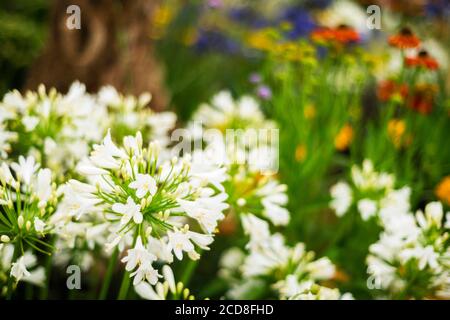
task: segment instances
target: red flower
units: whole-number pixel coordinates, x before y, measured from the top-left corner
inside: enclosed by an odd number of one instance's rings
[[[388,42],[390,45],[396,47],[400,49],[415,48],[419,46],[420,44],[420,39],[414,35],[412,31],[408,28],[403,28],[400,32],[395,35],[389,37]]]
[[[353,42],[358,42],[360,39],[360,37],[357,31],[356,31],[352,28],[346,25],[339,25],[334,31],[334,36],[335,40],[341,43],[345,44]]]
[[[430,70],[434,70],[438,69],[439,66],[437,60],[436,60],[428,54],[426,50],[421,50],[417,56],[415,57],[409,58],[405,58],[405,64],[410,67],[423,67]]]
[[[428,84],[420,85],[415,87],[414,93],[411,98],[409,102],[409,107],[414,110],[418,112],[423,114],[427,114],[431,112],[433,108],[434,95],[436,91],[436,87],[432,85]]]
[[[341,25],[336,28],[330,28],[326,27],[322,28],[318,28],[311,33],[311,40],[318,42],[335,42],[339,43],[346,44],[359,41],[360,37],[356,30],[346,25]]]
[[[311,33],[311,38],[313,41],[320,42],[325,42],[332,41],[334,38],[334,33],[332,29],[330,28],[318,28]]]
[[[385,80],[378,85],[377,94],[378,98],[382,101],[385,102],[389,100],[394,94],[398,94],[405,99],[408,95],[408,86],[405,84],[398,84],[395,82],[391,80]]]

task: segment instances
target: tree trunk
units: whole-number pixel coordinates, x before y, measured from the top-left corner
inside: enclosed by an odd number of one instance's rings
[[[46,47],[42,55],[31,68],[26,84],[26,89],[35,89],[41,83],[65,92],[74,80],[78,80],[86,84],[88,90],[95,93],[102,85],[112,84],[122,93],[139,94],[147,90],[153,95],[152,108],[160,110],[166,106],[167,96],[163,82],[163,72],[155,56],[152,42],[149,36],[151,26],[152,14],[158,1],[154,0],[54,0],[52,7],[50,29]],[[66,22],[71,14],[65,11],[71,5],[79,6],[81,13],[81,29],[71,29],[66,26]]]

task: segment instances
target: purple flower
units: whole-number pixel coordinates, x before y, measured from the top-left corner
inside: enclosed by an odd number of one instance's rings
[[[270,88],[268,86],[264,85],[260,85],[257,89],[257,94],[261,99],[266,100],[270,100],[272,96],[272,92]]]
[[[207,0],[207,3],[208,7],[213,8],[221,8],[223,5],[223,1],[221,0]]]
[[[257,84],[261,82],[262,80],[261,76],[259,75],[261,74],[256,73],[252,73],[249,78],[250,83],[255,84]]]

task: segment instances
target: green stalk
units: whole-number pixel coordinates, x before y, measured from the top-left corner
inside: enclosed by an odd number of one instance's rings
[[[180,279],[180,281],[184,284],[185,288],[188,284],[193,274],[199,263],[199,259],[195,260],[190,260],[187,265]]]
[[[45,285],[41,290],[40,294],[39,295],[39,299],[44,300],[48,299],[50,280],[51,270],[52,264],[53,254],[49,254],[46,258],[45,263],[45,273],[46,277],[45,281]],[[54,237],[51,241],[52,246],[54,244],[55,238]]]
[[[6,298],[7,300],[11,300],[14,289],[14,279],[12,275],[9,275],[7,286],[7,294]],[[20,254],[20,249],[21,245],[20,244],[20,240],[17,239],[15,243],[14,248],[13,256],[11,262],[12,263],[16,262],[16,261]]]
[[[120,300],[125,300],[128,294],[128,292],[130,284],[130,276],[128,271],[124,271],[124,272],[120,288],[119,293],[117,299]]]
[[[117,299],[119,300],[123,300],[127,298],[128,293],[130,285],[130,272],[129,272],[125,270],[123,276]],[[132,247],[134,247],[141,230],[141,225],[139,225],[139,227],[136,231],[134,237]]]
[[[107,269],[100,293],[99,298],[101,300],[105,300],[107,296],[109,289],[113,272],[117,261],[119,251],[118,251],[117,247],[116,247],[109,260],[108,266]]]

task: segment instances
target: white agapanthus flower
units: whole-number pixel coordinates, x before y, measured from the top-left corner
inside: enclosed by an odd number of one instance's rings
[[[52,179],[53,175],[49,169],[41,167],[32,156],[25,157],[19,156],[18,162],[13,162],[9,164],[5,162],[0,162],[0,257],[1,261],[0,272],[0,286],[4,290],[0,294],[11,297],[16,287],[15,283],[23,281],[40,286],[44,286],[45,276],[44,268],[38,265],[38,260],[36,254],[52,255],[53,247],[50,236],[56,232],[51,220],[56,208],[59,198],[56,186]],[[7,279],[6,283],[2,286],[3,279]]]
[[[29,251],[26,252],[15,261],[13,261],[14,245],[10,244],[0,244],[0,271],[1,279],[6,279],[11,276],[17,282],[22,281],[39,286],[43,286],[45,281],[45,272],[43,266],[37,266],[37,258]],[[6,282],[4,287],[6,290]],[[0,284],[3,282],[0,279]]]
[[[15,142],[16,141],[18,136],[16,132],[8,131],[3,123],[0,123],[0,157],[3,158],[7,158],[8,153],[11,151],[11,143]]]
[[[145,140],[157,140],[162,146],[166,146],[171,143],[168,134],[175,126],[177,119],[176,114],[172,112],[155,112],[148,107],[152,97],[150,93],[144,93],[137,97],[130,95],[121,95],[113,86],[103,86],[99,91],[96,97],[97,104],[107,109],[108,119],[108,126],[115,128],[114,133],[116,139],[121,140],[124,136],[133,134],[137,131],[141,132]]]
[[[138,130],[142,130],[146,139],[158,139],[163,146],[169,144],[168,132],[175,126],[176,120],[175,114],[171,112],[156,113],[146,106],[151,99],[151,94],[145,93],[138,97],[121,95],[111,86],[101,88],[98,94],[91,94],[87,92],[84,84],[77,81],[70,86],[67,94],[60,94],[54,88],[47,92],[43,84],[39,87],[37,92],[29,91],[23,96],[17,91],[13,91],[6,94],[0,104],[0,156],[4,158],[14,150],[18,153],[32,155],[45,166],[53,170],[60,180],[66,181],[66,174],[71,171],[80,160],[88,155],[91,144],[100,142],[109,127],[115,127],[116,137],[120,139],[129,134],[133,134]]]
[[[347,213],[354,204],[359,213],[363,221],[365,221],[377,216],[380,223],[399,212],[405,213],[409,211],[409,199],[411,191],[409,187],[404,187],[400,189],[395,189],[395,177],[389,173],[375,171],[372,161],[365,159],[361,167],[354,165],[351,169],[351,183],[340,181],[331,187],[330,192],[332,199],[329,206],[335,211],[337,216],[341,217]]]
[[[332,198],[330,205],[335,211],[337,216],[341,216],[345,214],[351,205],[353,200],[352,195],[352,191],[350,187],[347,183],[343,182],[339,182],[331,187],[330,191]]]
[[[185,287],[183,283],[181,282],[176,283],[174,274],[172,270],[167,264],[162,267],[162,276],[159,277],[164,281],[157,281],[153,286],[146,282],[142,282],[135,287],[136,292],[141,298],[149,300],[194,300],[195,298],[191,293],[189,289]]]
[[[49,252],[50,244],[46,242],[46,235],[52,232],[53,226],[50,221],[51,217],[55,210],[58,199],[56,187],[52,180],[52,173],[49,169],[41,168],[32,156],[27,157],[19,156],[19,162],[14,162],[9,165],[4,162],[0,163],[0,205],[2,208],[0,223],[0,236],[9,241],[2,241],[18,244],[17,248],[26,248],[30,246],[35,249],[40,251]]]
[[[202,122],[203,125],[210,128],[232,128],[236,126],[255,127],[260,127],[266,121],[264,116],[260,109],[257,101],[252,97],[248,96],[244,96],[236,102],[229,91],[221,91],[212,98],[211,104],[202,104],[196,114],[195,119]]]
[[[277,226],[288,225],[290,218],[289,212],[285,207],[288,201],[286,193],[287,189],[286,185],[280,184],[275,175],[277,169],[278,153],[277,137],[270,134],[276,130],[276,126],[264,116],[256,99],[250,96],[244,96],[236,101],[228,91],[221,91],[212,98],[211,103],[201,105],[189,126],[193,139],[202,139],[206,142],[205,153],[209,155],[213,162],[226,165],[228,173],[228,178],[225,184],[226,191],[230,196],[230,205],[234,214],[251,213],[267,219]]]
[[[426,205],[425,212],[419,210],[416,214],[399,212],[395,215],[390,215],[388,220],[383,222],[385,229],[379,240],[370,247],[370,254],[367,258],[368,272],[375,281],[382,293],[391,298],[412,298],[416,299],[431,298],[437,298],[450,299],[450,266],[449,262],[450,254],[450,246],[448,229],[444,225],[444,211],[441,203],[433,202]]]
[[[311,283],[300,286],[294,295],[290,297],[290,300],[354,300],[353,296],[349,293],[341,294],[338,288],[334,288],[334,289],[326,287]],[[294,286],[297,284],[293,284]]]
[[[159,159],[160,147],[157,142],[152,142],[144,148],[142,136],[139,131],[135,136],[126,136],[123,140],[123,146],[118,146],[113,142],[109,130],[102,143],[94,145],[90,156],[78,165],[79,172],[86,177],[87,183],[74,180],[69,181],[64,190],[63,204],[66,211],[58,211],[62,217],[66,214],[104,226],[97,235],[106,239],[106,249],[120,251],[130,246],[122,260],[126,265],[126,270],[131,272],[135,287],[144,282],[154,286],[160,277],[154,263],[156,260],[171,264],[174,256],[181,261],[185,255],[192,259],[199,259],[199,250],[208,250],[219,221],[224,217],[222,212],[229,206],[225,203],[227,197],[221,184],[226,178],[224,168],[205,166],[206,172],[211,172],[211,181],[206,174],[202,174],[201,165],[195,163],[195,170],[191,170],[195,161],[188,155],[168,161]]]
[[[7,131],[3,132],[3,146],[0,150],[11,151],[11,150],[32,155],[40,162],[54,171],[59,177],[72,169],[76,162],[87,155],[89,144],[101,139],[106,126],[106,109],[96,104],[94,97],[86,92],[85,86],[78,82],[74,82],[65,96],[52,89],[47,93],[44,85],[40,86],[37,92],[28,91],[23,97],[19,92],[15,91],[8,93],[0,104],[1,108],[8,111],[8,115],[2,117],[1,124],[4,131],[14,129],[14,136],[9,135]],[[17,138],[11,143],[12,137]],[[27,141],[26,145],[22,141]]]
[[[335,274],[335,267],[326,256],[314,261],[315,252],[306,251],[304,243],[299,243],[292,247],[286,245],[284,237],[280,233],[271,234],[269,228],[269,224],[265,221],[251,214],[247,214],[242,216],[244,231],[249,235],[250,240],[247,246],[249,252],[240,268],[244,278],[251,278],[272,279],[270,285],[278,294],[280,298],[285,299],[291,298],[308,290],[314,285],[324,280],[332,279]],[[337,298],[339,298],[339,290],[338,293]]]

